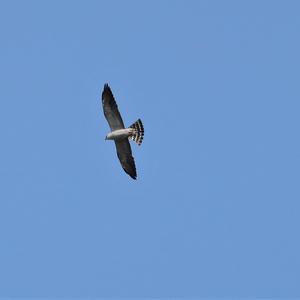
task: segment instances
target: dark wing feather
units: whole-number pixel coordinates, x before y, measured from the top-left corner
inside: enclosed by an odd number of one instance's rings
[[[136,170],[134,159],[132,155],[131,147],[129,142],[128,139],[123,139],[121,140],[117,140],[115,141],[117,153],[119,159],[122,166],[124,170],[128,175],[134,179],[136,179],[137,175]]]
[[[104,88],[102,94],[102,102],[104,114],[109,124],[111,131],[117,130],[118,129],[122,129],[125,127],[117,105],[111,90],[107,83],[106,85],[105,83]]]

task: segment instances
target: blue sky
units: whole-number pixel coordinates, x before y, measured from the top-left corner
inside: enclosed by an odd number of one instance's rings
[[[1,137],[0,176],[0,297],[101,298],[114,297],[163,298],[264,297],[275,298],[300,297],[300,264],[299,217],[300,203],[299,80],[300,76],[299,1],[29,1],[0,1],[0,133]],[[145,138],[141,147],[132,145],[138,171],[138,180],[134,181],[124,173],[117,159],[113,142],[103,140],[109,129],[102,111],[100,97],[104,82],[110,83],[126,126],[141,118],[145,127]]]

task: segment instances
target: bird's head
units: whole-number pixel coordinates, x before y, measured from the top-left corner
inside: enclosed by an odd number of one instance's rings
[[[108,140],[107,134],[105,137],[105,140]]]

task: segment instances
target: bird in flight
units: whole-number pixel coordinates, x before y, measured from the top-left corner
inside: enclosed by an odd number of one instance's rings
[[[102,94],[102,102],[104,114],[111,130],[111,132],[107,134],[105,140],[114,140],[116,147],[117,155],[123,169],[131,178],[136,179],[137,175],[135,164],[129,140],[133,140],[139,145],[141,145],[143,139],[144,133],[144,128],[141,120],[139,118],[137,121],[127,128],[125,128],[124,124],[117,105],[112,92],[108,84],[105,84]]]

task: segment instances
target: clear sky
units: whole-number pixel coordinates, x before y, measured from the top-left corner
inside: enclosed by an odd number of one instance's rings
[[[215,297],[300,297],[300,217],[300,143],[299,139],[300,119],[300,38],[300,1],[26,1],[0,1],[0,144],[0,297],[79,297],[83,298],[138,297],[210,298]],[[135,181],[124,173],[117,158],[113,141],[103,141],[109,129],[102,110],[100,96],[105,82],[110,84],[125,122],[128,126],[140,117],[144,122],[145,138],[141,148],[132,143],[139,179]]]

